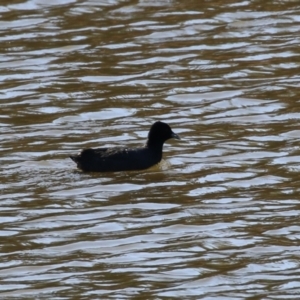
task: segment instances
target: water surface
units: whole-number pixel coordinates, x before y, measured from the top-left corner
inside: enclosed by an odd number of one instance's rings
[[[0,7],[0,71],[0,108],[1,214],[0,218],[1,254],[0,297],[4,299],[201,299],[298,299],[300,290],[299,277],[299,160],[299,112],[299,55],[300,7],[297,1],[207,1],[200,4],[196,1],[65,1],[21,0],[16,2],[2,1]],[[151,124],[157,120],[165,121],[182,137],[182,141],[170,140],[164,145],[164,159],[159,165],[143,171],[97,174],[81,173],[67,156],[87,147],[128,145],[134,147],[144,143]]]

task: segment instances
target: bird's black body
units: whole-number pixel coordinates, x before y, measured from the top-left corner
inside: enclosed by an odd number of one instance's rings
[[[147,142],[144,147],[136,148],[109,148],[87,149],[82,150],[80,154],[69,156],[76,163],[78,168],[84,171],[97,172],[109,172],[120,171],[139,170],[146,169],[160,162],[162,158],[163,145],[165,141],[171,138],[179,139],[179,136],[173,133],[169,125],[159,121],[153,124],[150,129]]]

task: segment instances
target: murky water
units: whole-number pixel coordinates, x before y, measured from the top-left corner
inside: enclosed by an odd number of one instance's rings
[[[1,215],[0,219],[1,251],[0,297],[4,299],[219,299],[298,299],[300,291],[299,267],[300,237],[299,215],[300,129],[300,77],[299,73],[300,7],[298,1],[134,1],[85,1],[3,0],[0,5],[0,105]],[[156,120],[166,121],[182,137],[182,141],[170,140],[164,146],[164,162],[145,171],[96,174],[81,173],[68,156],[86,147],[126,145],[136,146],[144,143],[150,126]]]

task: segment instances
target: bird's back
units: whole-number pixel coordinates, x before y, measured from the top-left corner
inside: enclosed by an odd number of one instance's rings
[[[143,147],[139,148],[132,149],[128,148],[109,148],[87,149],[83,150],[79,155],[70,156],[73,161],[77,163],[78,168],[84,171],[107,172],[121,171],[136,170],[140,170],[148,168],[154,165],[160,161],[162,157],[162,150],[151,149],[147,147]]]

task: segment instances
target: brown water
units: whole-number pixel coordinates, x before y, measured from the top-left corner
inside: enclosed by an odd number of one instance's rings
[[[0,298],[5,299],[231,299],[299,299],[300,287],[299,259],[300,251],[300,201],[299,196],[300,148],[300,88],[300,5],[298,1],[180,1],[63,0],[49,1],[42,0],[14,1],[2,0],[0,6],[0,120],[1,200],[0,233],[1,237],[0,282]],[[170,140],[164,147],[164,161],[159,165],[141,172],[91,174],[79,172],[68,156],[85,147],[123,145],[136,146],[144,143],[150,126],[156,120],[164,120],[182,137],[181,141]]]

